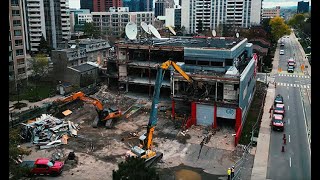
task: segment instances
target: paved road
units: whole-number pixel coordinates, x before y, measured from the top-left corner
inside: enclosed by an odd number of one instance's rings
[[[296,180],[305,179],[311,179],[311,152],[308,140],[308,130],[311,125],[311,102],[307,93],[311,92],[311,79],[308,74],[301,71],[300,65],[306,63],[303,61],[304,55],[300,51],[297,40],[292,34],[289,38],[285,38],[285,47],[277,47],[285,50],[285,55],[274,56],[279,58],[279,67],[285,71],[280,72],[274,77],[277,84],[276,93],[274,94],[281,94],[284,98],[286,112],[284,120],[285,120],[285,128],[284,132],[277,132],[273,131],[271,132],[268,164],[267,179],[271,179],[275,180],[280,179],[298,179]],[[297,67],[294,73],[286,73],[287,65],[287,59],[292,56],[297,62]],[[285,146],[283,142],[283,135],[285,134],[287,140]],[[282,146],[284,146],[285,152],[281,152]]]

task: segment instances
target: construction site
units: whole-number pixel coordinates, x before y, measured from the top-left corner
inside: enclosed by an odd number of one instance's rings
[[[161,179],[179,179],[178,171],[189,169],[195,170],[202,179],[227,179],[226,170],[240,159],[244,151],[242,146],[238,144],[242,129],[255,89],[255,81],[257,58],[252,51],[252,44],[247,42],[247,38],[221,38],[194,37],[190,38],[152,39],[119,42],[100,68],[103,81],[98,92],[92,95],[86,95],[81,92],[74,93],[69,96],[54,101],[52,109],[42,116],[22,124],[23,128],[22,135],[27,142],[21,146],[33,151],[23,160],[30,160],[41,157],[60,159],[65,159],[68,153],[75,152],[78,162],[66,163],[63,173],[54,179],[112,179],[112,171],[117,169],[119,163],[125,161],[127,156],[134,156],[145,158],[146,162],[153,158],[157,158],[155,165],[159,171]],[[247,172],[250,177],[252,167],[248,163]],[[189,176],[189,172],[181,174]],[[192,179],[198,179],[197,175]]]

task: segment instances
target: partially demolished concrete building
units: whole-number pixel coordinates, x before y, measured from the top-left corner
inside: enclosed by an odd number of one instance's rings
[[[189,117],[187,123],[188,127],[193,124],[198,125],[210,126],[215,128],[223,124],[229,124],[240,134],[245,117],[252,99],[255,88],[255,73],[257,56],[252,53],[252,44],[247,42],[247,38],[207,37],[177,37],[172,38],[152,39],[140,39],[132,41],[124,41],[115,45],[116,58],[110,58],[106,64],[105,70],[105,75],[111,78],[116,78],[126,92],[141,92],[147,94],[152,98],[154,82],[156,77],[156,66],[170,59],[175,62],[190,76],[196,81],[192,86],[177,72],[172,69],[165,74],[161,91],[161,96],[171,97],[172,101],[172,115],[174,116],[178,109],[184,109]]]

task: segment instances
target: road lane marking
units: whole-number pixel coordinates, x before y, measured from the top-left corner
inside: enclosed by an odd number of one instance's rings
[[[289,100],[289,96],[288,94],[288,98]]]
[[[288,126],[290,124],[290,120],[288,118]]]
[[[289,111],[289,107],[288,105],[288,109]],[[288,98],[289,98],[289,97],[288,96]]]
[[[309,145],[309,147],[308,145],[310,156],[311,154],[311,150],[310,143],[309,139],[310,140],[308,136],[308,129],[306,120],[306,116],[304,108],[304,106],[302,98],[303,98],[302,93],[300,88],[300,92],[301,98],[300,97],[301,101],[301,102],[303,113],[304,117],[303,115],[304,119],[305,127],[307,135],[307,141]]]
[[[290,141],[290,134],[289,136],[289,143]]]
[[[291,158],[290,156],[289,162],[290,168],[291,166]]]
[[[294,84],[290,84],[291,88],[293,85]]]
[[[303,85],[303,88],[306,88],[306,85]]]

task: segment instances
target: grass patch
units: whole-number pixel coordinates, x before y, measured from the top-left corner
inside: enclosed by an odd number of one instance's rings
[[[35,84],[31,82],[29,82],[28,85],[23,86],[20,90],[19,96],[17,92],[14,93],[9,95],[9,100],[12,101],[17,101],[18,99],[18,97],[20,101],[23,100],[27,100],[31,102],[36,102],[51,96],[55,94],[55,86],[52,85],[52,83],[39,83]]]
[[[263,105],[263,97],[266,92],[266,86],[265,84],[261,82],[257,82],[256,85],[256,91],[252,101],[252,103],[248,112],[247,118],[243,127],[239,143],[245,145],[249,144],[251,140],[251,136],[252,128],[259,119],[260,122],[262,115],[262,113],[259,118],[259,112]],[[256,137],[259,131],[260,126],[258,125],[255,131],[254,132],[254,136]]]

